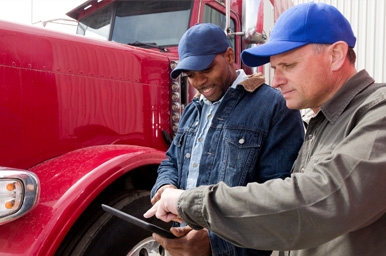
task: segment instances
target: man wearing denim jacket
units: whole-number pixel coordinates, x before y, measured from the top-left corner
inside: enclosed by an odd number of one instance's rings
[[[222,181],[231,186],[244,186],[249,182],[264,182],[271,179],[288,177],[293,163],[303,141],[304,129],[299,111],[289,110],[280,92],[265,84],[262,75],[250,78],[241,70],[234,70],[234,53],[223,30],[218,26],[209,23],[195,25],[187,31],[181,39],[179,46],[180,63],[171,73],[171,78],[177,78],[183,71],[188,77],[189,83],[197,89],[201,95],[193,99],[193,102],[186,107],[180,121],[178,132],[166,154],[167,158],[161,164],[158,170],[158,178],[151,192],[152,204],[156,202],[165,188],[169,187],[189,189]],[[270,255],[272,251],[260,251],[237,247],[206,230],[196,231],[188,227],[172,228],[172,232],[180,238],[174,239],[166,239],[154,234],[155,239],[173,255],[239,255]]]

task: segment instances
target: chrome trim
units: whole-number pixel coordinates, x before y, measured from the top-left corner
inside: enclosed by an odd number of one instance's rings
[[[39,199],[40,189],[40,183],[37,175],[31,172],[24,170],[10,168],[4,167],[0,167],[0,179],[17,179],[21,181],[24,187],[24,196],[21,205],[20,209],[14,213],[0,218],[0,225],[10,222],[24,215],[33,209],[37,204]]]

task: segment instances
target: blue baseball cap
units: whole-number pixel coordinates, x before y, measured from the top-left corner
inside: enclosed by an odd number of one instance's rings
[[[270,61],[270,56],[280,54],[311,43],[322,44],[332,44],[338,41],[343,41],[347,43],[349,47],[353,48],[356,42],[356,38],[348,21],[335,7],[327,4],[310,2],[310,3],[301,4],[291,7],[280,16],[274,26],[269,40],[267,43],[244,50],[241,55],[242,61],[248,66],[253,67],[265,64]]]
[[[178,77],[182,71],[200,71],[206,69],[213,61],[216,55],[220,53],[224,53],[230,45],[225,33],[221,27],[210,23],[204,23],[200,24],[197,24],[188,29],[181,38],[178,46],[179,62],[176,68],[171,72],[170,76],[174,79]]]

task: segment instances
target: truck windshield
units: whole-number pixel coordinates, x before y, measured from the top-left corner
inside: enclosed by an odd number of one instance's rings
[[[192,5],[194,0],[174,1],[142,0],[140,1],[117,1],[110,5],[93,13],[79,21],[77,33],[96,38],[100,38],[126,44],[148,47],[153,45],[156,46],[162,46],[177,45],[184,32],[188,29]]]

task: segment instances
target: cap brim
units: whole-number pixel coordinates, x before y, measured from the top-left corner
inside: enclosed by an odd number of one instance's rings
[[[175,79],[179,76],[181,72],[186,71],[200,71],[206,69],[213,61],[216,55],[217,54],[212,54],[214,55],[196,56],[191,56],[187,57],[180,61],[175,69],[170,74],[171,78]]]
[[[275,42],[270,42],[244,50],[241,54],[241,58],[244,64],[250,67],[255,67],[263,65],[269,62],[271,56],[283,53],[297,48],[308,44],[308,42],[299,42],[277,41],[273,41]]]

